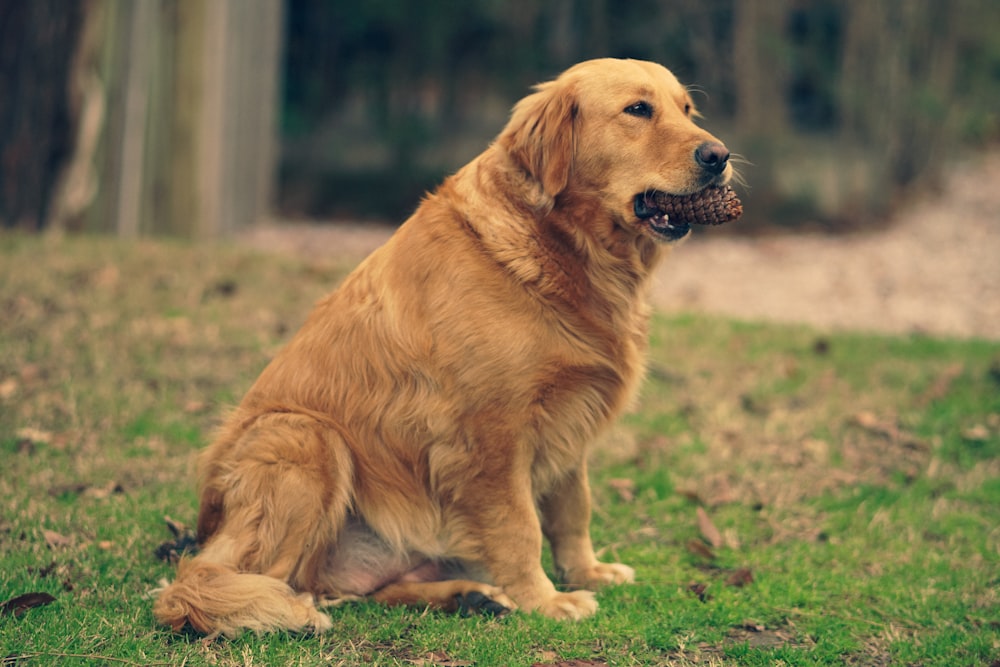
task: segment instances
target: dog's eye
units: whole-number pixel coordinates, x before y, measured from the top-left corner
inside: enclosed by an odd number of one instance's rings
[[[690,116],[692,111],[692,105],[689,103],[685,103],[684,108],[684,114],[688,116]]]
[[[645,118],[652,118],[653,113],[653,109],[651,105],[644,101],[640,101],[625,108],[624,113],[635,116]]]

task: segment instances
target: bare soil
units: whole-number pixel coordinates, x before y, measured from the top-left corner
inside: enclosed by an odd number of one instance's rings
[[[920,333],[946,337],[1000,339],[1000,150],[959,164],[948,173],[939,190],[922,196],[901,207],[889,223],[875,231],[840,235],[792,233],[782,235],[740,236],[701,231],[677,248],[659,268],[651,297],[654,304],[665,312],[696,311],[746,319],[808,324],[823,329],[854,330],[890,333]],[[392,227],[346,223],[326,224],[282,222],[251,229],[239,241],[267,251],[293,253],[310,260],[356,262],[383,243],[392,232]]]

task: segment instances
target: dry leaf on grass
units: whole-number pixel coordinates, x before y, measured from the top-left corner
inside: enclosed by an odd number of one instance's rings
[[[116,494],[120,494],[126,492],[123,486],[120,482],[111,481],[101,487],[89,486],[83,493],[88,497],[99,499],[105,499]]]
[[[12,378],[9,378],[0,383],[0,399],[6,400],[12,397],[18,392],[19,385],[16,379]]]
[[[37,444],[51,444],[54,435],[50,432],[30,427],[23,427],[16,431],[15,436],[19,441],[24,440]]]
[[[699,530],[703,538],[713,547],[718,548],[723,546],[724,542],[720,532],[702,507],[698,507],[696,511]]]
[[[686,546],[689,552],[695,555],[703,558],[707,560],[714,560],[716,556],[712,549],[703,542],[696,539],[687,541]]]
[[[545,649],[537,652],[537,661],[533,663],[533,666],[538,665],[548,665],[558,660],[559,656],[557,652]]]
[[[125,489],[119,482],[111,481],[103,486],[98,487],[83,483],[61,484],[52,486],[48,491],[49,495],[55,497],[60,497],[68,495],[78,495],[91,498],[100,499],[105,499],[116,494],[124,493]]]
[[[475,663],[459,660],[452,660],[442,651],[433,651],[428,653],[423,657],[407,661],[412,664],[421,666],[446,667],[469,667]]]
[[[749,568],[739,568],[731,573],[726,580],[726,584],[729,586],[740,588],[754,582],[754,578],[752,572]]]
[[[192,414],[203,413],[210,409],[210,404],[204,401],[196,400],[190,400],[185,403],[183,409],[185,413]]]
[[[975,443],[981,443],[987,441],[990,437],[990,432],[988,428],[981,424],[977,424],[962,431],[962,438],[968,442]]]
[[[19,368],[18,372],[23,383],[27,384],[31,384],[42,378],[44,374],[41,368],[38,364],[28,363]]]
[[[0,615],[12,615],[16,617],[20,617],[29,609],[46,605],[56,600],[56,598],[49,594],[44,592],[32,592],[19,595],[4,602],[0,608]]]
[[[698,598],[702,602],[707,602],[713,598],[707,591],[709,587],[708,584],[699,582],[694,582],[688,585],[687,590]]]
[[[42,529],[42,534],[49,548],[53,549],[71,546],[72,544],[72,539],[57,532],[45,529]]]
[[[911,434],[901,429],[895,419],[888,418],[884,419],[880,418],[871,411],[862,411],[855,414],[852,419],[853,424],[872,434],[882,437],[894,444],[902,445],[908,448],[920,450],[926,449],[927,445]]]
[[[945,397],[950,391],[955,380],[958,379],[965,370],[963,364],[953,364],[943,370],[924,393],[917,398],[916,403],[917,407],[926,407],[932,403]]]
[[[628,503],[632,502],[635,498],[635,493],[636,485],[634,480],[626,478],[620,478],[618,479],[612,479],[608,481],[608,485],[614,490],[622,501]]]
[[[689,489],[681,489],[676,492],[689,501],[697,505],[701,505],[703,502],[700,496],[697,491]]]

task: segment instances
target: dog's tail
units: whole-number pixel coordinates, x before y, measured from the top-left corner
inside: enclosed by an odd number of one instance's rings
[[[209,561],[201,557],[180,562],[175,581],[158,590],[153,612],[157,620],[178,632],[186,626],[212,637],[220,635],[234,637],[244,630],[263,632],[282,629],[288,630],[322,632],[332,627],[331,619],[316,608],[311,594],[298,594],[284,581],[265,575],[239,572],[234,567]]]

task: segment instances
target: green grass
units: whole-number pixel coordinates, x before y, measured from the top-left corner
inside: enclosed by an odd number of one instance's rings
[[[605,555],[636,567],[638,583],[601,591],[597,617],[569,625],[522,613],[494,621],[364,604],[331,611],[334,629],[322,636],[276,634],[209,643],[156,626],[148,592],[173,569],[153,556],[156,546],[168,538],[164,515],[191,524],[196,514],[192,460],[227,406],[238,400],[269,358],[302,322],[311,304],[343,276],[347,267],[292,261],[232,248],[85,238],[59,239],[0,235],[0,603],[28,591],[49,593],[55,602],[0,619],[0,664],[265,665],[556,665],[574,660],[593,665],[989,665],[1000,658],[1000,343],[842,334],[689,315],[654,320],[651,376],[635,409],[593,450],[594,539]],[[721,537],[716,546],[698,522],[696,509],[702,506]]]

